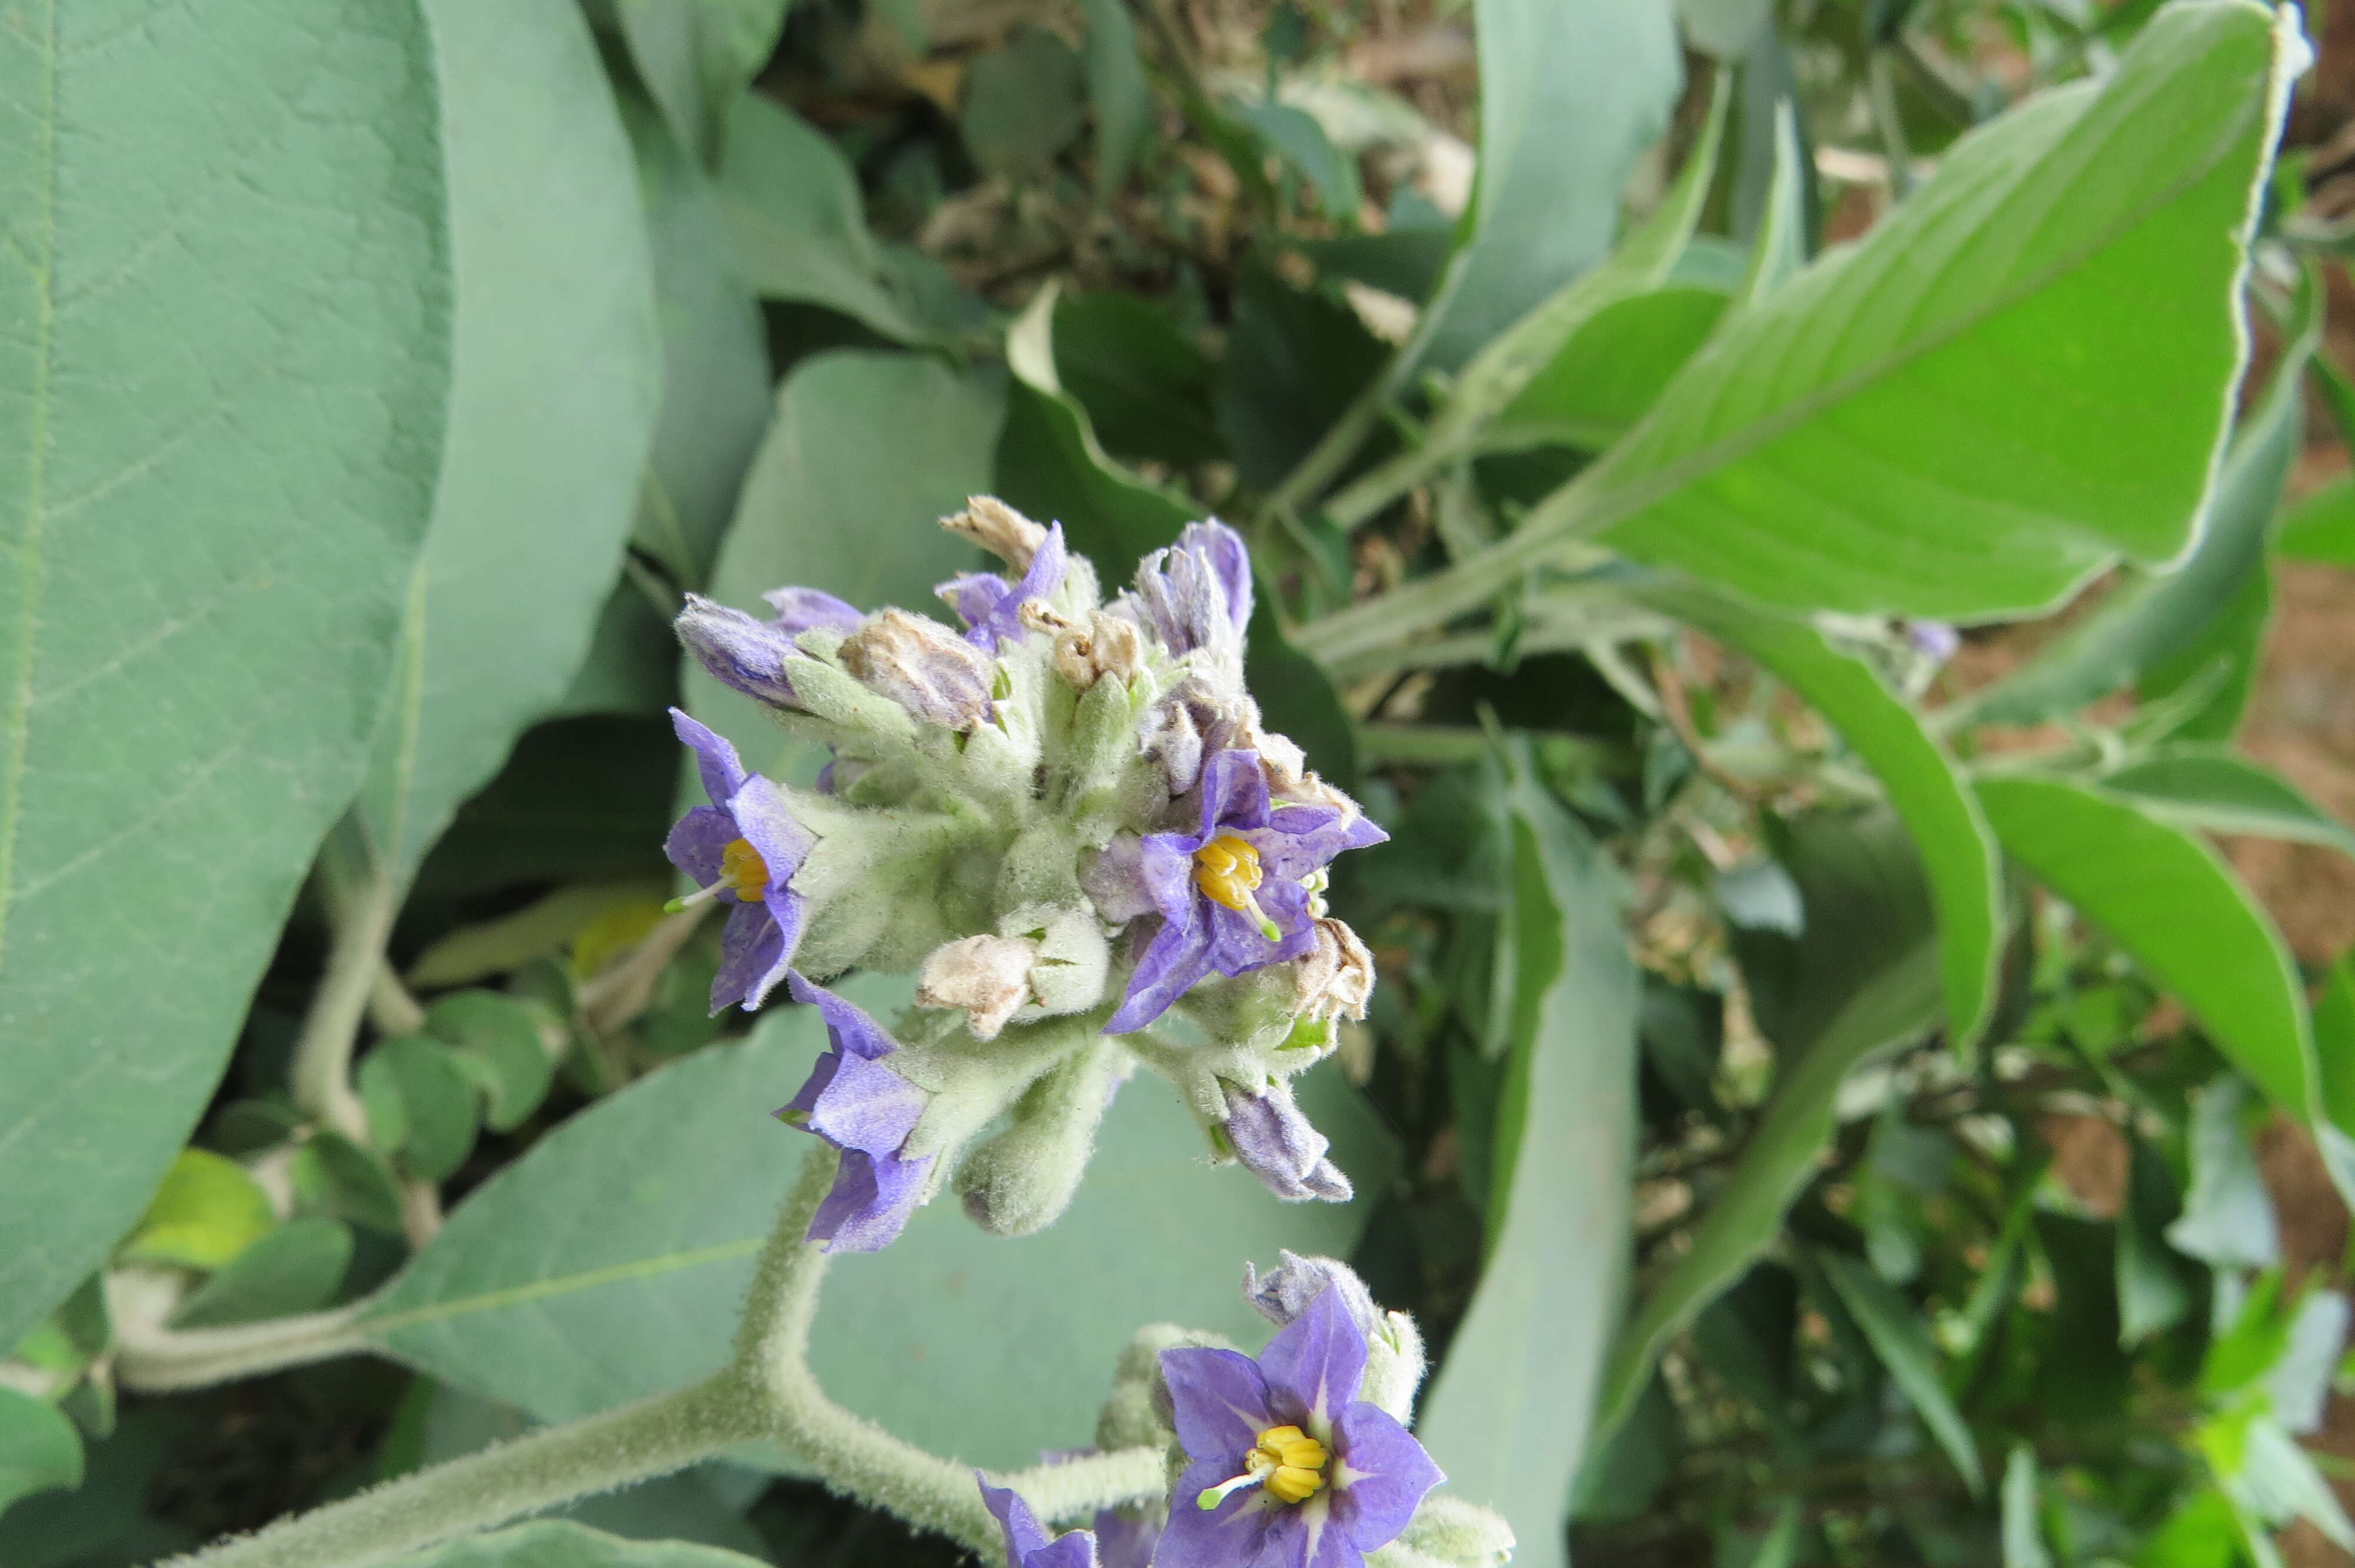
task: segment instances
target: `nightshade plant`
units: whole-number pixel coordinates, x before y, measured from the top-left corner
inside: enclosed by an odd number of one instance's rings
[[[2208,837],[2261,834],[2347,853],[2355,835],[2235,747],[2282,561],[2355,562],[2355,483],[2285,503],[2311,384],[2354,427],[2355,393],[2320,348],[2346,231],[2273,158],[2307,46],[2296,11],[2232,0],[2115,6],[1474,0],[1432,24],[1477,60],[1477,105],[1435,79],[1412,102],[1347,72],[1400,7],[1098,0],[1028,7],[768,0],[219,0],[200,7],[29,6],[0,30],[0,1563],[11,1567],[676,1568],[982,1560],[1013,1568],[1487,1568],[1625,1563],[2272,1568],[2293,1520],[2355,1549],[2355,1531],[2307,1451],[2347,1339],[2343,1270],[2275,1214],[2257,1150],[2309,1150],[2320,1182],[2355,1192],[2355,969],[2297,958]],[[2099,588],[2058,634],[2020,658],[2001,630]]]

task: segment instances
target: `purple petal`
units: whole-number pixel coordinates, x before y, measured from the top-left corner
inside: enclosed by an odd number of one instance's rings
[[[1424,1495],[1445,1478],[1420,1443],[1396,1420],[1375,1404],[1360,1402],[1348,1404],[1335,1420],[1334,1449],[1337,1510],[1354,1546],[1370,1552],[1396,1538],[1406,1528]],[[1337,1506],[1346,1498],[1347,1509]]]
[[[1103,1033],[1121,1034],[1147,1026],[1210,970],[1209,952],[1210,932],[1208,921],[1197,920],[1183,926],[1165,920],[1138,962],[1121,1007],[1104,1027]]]
[[[813,1219],[806,1239],[827,1243],[830,1251],[877,1252],[897,1238],[923,1188],[924,1179],[935,1157],[905,1162],[891,1155],[872,1156],[859,1150],[844,1150],[836,1181]]]
[[[1252,582],[1248,548],[1241,534],[1214,519],[1189,524],[1180,534],[1177,548],[1195,552],[1205,562],[1219,585],[1231,628],[1239,636],[1246,630],[1252,609]]]
[[[1280,1329],[1296,1319],[1315,1299],[1328,1288],[1339,1289],[1353,1319],[1364,1332],[1379,1320],[1379,1312],[1362,1280],[1345,1263],[1331,1257],[1301,1255],[1282,1248],[1278,1266],[1262,1275],[1249,1261],[1245,1262],[1243,1294],[1255,1311]]]
[[[689,594],[686,608],[673,623],[680,641],[714,678],[737,691],[776,706],[799,706],[788,675],[789,662],[799,655],[791,639],[773,625],[698,595]]]
[[[794,1001],[817,1006],[826,1022],[834,1047],[869,1060],[877,1060],[897,1049],[897,1043],[865,1012],[841,997],[795,974],[791,978],[791,994]]]
[[[1102,919],[1119,926],[1156,909],[1156,901],[1144,872],[1142,841],[1132,835],[1122,833],[1099,852],[1082,873],[1082,886],[1094,904]]]
[[[764,593],[762,597],[777,613],[770,626],[789,641],[805,630],[821,629],[847,634],[861,624],[864,616],[854,605],[823,590],[803,587],[785,587]]]
[[[978,1470],[975,1476],[986,1505],[1001,1527],[1011,1568],[1021,1568],[1029,1555],[1046,1545],[1050,1538],[1025,1500],[1012,1489],[992,1486]]]
[[[1102,1568],[1149,1568],[1163,1528],[1152,1514],[1108,1508],[1098,1511],[1092,1522]]]
[[[741,834],[762,857],[773,886],[783,885],[797,871],[814,845],[815,838],[791,813],[778,787],[765,777],[755,775],[744,779],[727,804]]]
[[[1366,1340],[1350,1316],[1342,1294],[1329,1287],[1291,1324],[1280,1330],[1262,1352],[1258,1362],[1268,1382],[1273,1404],[1292,1403],[1309,1415],[1329,1422],[1356,1401],[1367,1360]]]
[[[713,806],[726,807],[747,780],[747,773],[733,745],[676,706],[670,709],[676,736],[695,752],[703,787]]]
[[[1360,1568],[1364,1559],[1350,1541],[1350,1533],[1340,1516],[1344,1510],[1339,1500],[1327,1492],[1316,1495],[1293,1510],[1280,1537],[1273,1533],[1263,1552],[1260,1568]]]
[[[1269,825],[1269,793],[1264,771],[1255,750],[1221,750],[1204,766],[1201,786],[1201,842],[1215,838],[1222,828],[1258,828]]]
[[[1140,877],[1155,906],[1166,918],[1182,923],[1189,922],[1199,895],[1192,878],[1197,865],[1193,857],[1203,841],[1175,833],[1146,835],[1137,851]]]
[[[722,960],[711,988],[711,1011],[715,1014],[741,1000],[748,1012],[762,1004],[751,994],[757,987],[763,998],[788,960],[783,936],[765,904],[738,904],[730,911],[722,933]]]
[[[837,1065],[809,1105],[794,1107],[808,1113],[804,1128],[841,1148],[879,1156],[895,1154],[922,1117],[931,1097],[884,1064],[845,1053],[829,1053]]]
[[[786,884],[773,881],[762,900],[774,924],[778,934],[778,958],[749,989],[748,997],[751,1007],[762,1005],[779,982],[783,980],[795,955],[806,916],[806,900]]]
[[[1241,1473],[1242,1460],[1266,1428],[1281,1424],[1271,1408],[1269,1384],[1259,1363],[1238,1351],[1217,1348],[1189,1347],[1162,1351],[1158,1361],[1171,1397],[1176,1429],[1181,1445],[1190,1458],[1223,1467],[1209,1485]],[[1181,1489],[1178,1506],[1191,1511],[1192,1497]]]
[[[1210,930],[1208,965],[1227,975],[1241,975],[1285,959],[1301,956],[1314,947],[1314,933],[1305,915],[1307,894],[1298,884],[1263,884],[1256,895],[1261,906],[1275,919],[1282,935],[1273,942],[1263,934],[1255,918],[1204,897],[1199,900],[1200,920]]]
[[[826,1051],[818,1056],[810,1074],[794,1097],[775,1114],[779,1118],[791,1120],[797,1114],[804,1123],[814,1113],[820,1099],[846,1058],[839,1052]]]
[[[1330,1143],[1299,1110],[1288,1087],[1277,1086],[1257,1096],[1223,1083],[1229,1115],[1223,1128],[1239,1160],[1275,1195],[1291,1202],[1320,1197],[1341,1202],[1350,1195],[1348,1181],[1326,1158]]]
[[[1030,1554],[1024,1563],[1024,1568],[1095,1568],[1097,1561],[1096,1540],[1092,1531],[1082,1530],[1065,1533]]]
[[[1250,1568],[1287,1511],[1259,1488],[1246,1488],[1223,1499],[1215,1510],[1201,1510],[1196,1500],[1201,1492],[1240,1474],[1240,1460],[1232,1467],[1204,1458],[1188,1467],[1176,1486],[1168,1518],[1153,1557],[1154,1568]]]
[[[725,846],[740,836],[732,816],[718,807],[705,806],[690,809],[671,830],[663,846],[667,858],[699,886],[706,886],[719,880],[722,867]],[[733,901],[732,892],[722,891],[721,898]]]

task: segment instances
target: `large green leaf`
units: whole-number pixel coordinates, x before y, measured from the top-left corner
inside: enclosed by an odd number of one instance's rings
[[[765,616],[761,593],[788,584],[820,588],[869,610],[891,603],[920,612],[937,608],[932,587],[974,562],[971,548],[937,527],[938,519],[962,509],[968,495],[986,489],[1005,401],[998,383],[980,376],[957,374],[936,361],[892,352],[838,351],[804,360],[778,390],[773,418],[748,476],[712,578],[711,595],[721,601]],[[685,683],[689,711],[739,745],[750,766],[814,775],[823,752],[784,740],[751,700],[724,688],[690,663]]]
[[[428,516],[449,388],[449,263],[429,37],[413,6],[374,0],[239,0],[127,22],[108,9],[49,3],[17,8],[0,30],[0,95],[12,108],[0,178],[0,1024],[7,1062],[0,1123],[0,1344],[13,1344],[91,1271],[150,1195],[205,1104],[317,839],[358,784],[398,635],[403,588]]]
[[[1819,710],[1879,777],[1916,843],[1935,904],[1949,1038],[1961,1050],[1973,1044],[1991,1006],[2001,927],[1999,865],[1992,838],[1975,800],[1949,757],[1925,734],[1915,715],[1863,660],[1839,651],[1806,622],[1762,612],[1728,597],[1692,588],[1666,587],[1646,590],[1645,601],[1750,654]]]
[[[1938,172],[1859,246],[1833,251],[1721,331],[1613,453],[1534,511],[1512,553],[1530,560],[1572,533],[1596,533],[1633,556],[1676,565],[1778,604],[1964,618],[2047,605],[2118,555],[2152,566],[2176,558],[2196,537],[2245,343],[2238,300],[2249,221],[2300,48],[2295,16],[2241,0],[2185,0],[2160,12],[2106,79],[2050,92],[1957,143]]]
[[[1858,1323],[1873,1351],[1976,1495],[1985,1490],[1983,1466],[1967,1427],[1945,1387],[1928,1336],[1914,1307],[1860,1259],[1823,1252],[1815,1259],[1840,1302]]]
[[[2355,832],[2328,816],[2292,784],[2266,768],[2220,745],[2173,746],[2103,775],[2104,787],[2130,795],[2146,812],[2182,825],[2212,832],[2246,834],[2322,844],[2355,854]]]
[[[723,1362],[751,1263],[812,1140],[769,1118],[805,1077],[824,1037],[812,1010],[792,1006],[769,1014],[751,1041],[687,1056],[566,1122],[464,1202],[363,1325],[389,1351],[444,1379],[553,1422],[704,1376]],[[1177,1319],[1253,1342],[1266,1332],[1236,1289],[1242,1261],[1272,1262],[1278,1248],[1347,1255],[1371,1203],[1280,1205],[1239,1167],[1211,1169],[1199,1131],[1166,1085],[1144,1075],[1121,1089],[1073,1208],[1049,1230],[1017,1241],[990,1236],[970,1224],[953,1198],[922,1210],[889,1250],[837,1263],[814,1336],[813,1365],[835,1397],[913,1441],[989,1466],[1028,1464],[1039,1449],[1086,1443],[1121,1345],[1146,1321]],[[1368,1193],[1381,1190],[1395,1157],[1352,1089],[1329,1070],[1302,1080],[1302,1103],[1335,1139],[1335,1157]],[[847,990],[868,1006],[907,995],[906,982],[858,980]]]
[[[640,1542],[610,1535],[568,1520],[538,1521],[453,1542],[399,1560],[398,1568],[757,1568],[758,1560],[729,1551],[676,1542]]]
[[[719,166],[736,103],[775,47],[791,0],[614,0],[614,11],[639,75],[674,130],[679,143],[708,167]]]
[[[2355,566],[2355,477],[2342,476],[2318,489],[2284,514],[2275,547],[2283,556],[2340,566]]]
[[[1545,790],[1525,741],[1513,751],[1508,793],[1513,839],[1511,1056],[1497,1131],[1488,1258],[1471,1306],[1419,1418],[1418,1434],[1464,1497],[1498,1508],[1519,1538],[1517,1560],[1532,1568],[1567,1568],[1564,1535],[1572,1487],[1585,1449],[1604,1356],[1619,1317],[1627,1266],[1639,980],[1622,925],[1623,880],[1573,818]]]
[[[1679,285],[1632,294],[1598,311],[1505,408],[1483,437],[1484,447],[1501,448],[1555,442],[1600,450],[1620,437],[1646,413],[1682,365],[1696,353],[1725,313],[1730,297],[1717,290]]]
[[[2314,1048],[2296,969],[2275,927],[2212,850],[2189,832],[2156,818],[2129,796],[2057,779],[2016,778],[1979,779],[1979,799],[2005,850],[2139,960],[2158,982],[2179,996],[2227,1058],[2296,1118],[2311,1119],[2318,1102]]]
[[[1849,1071],[1880,1050],[1917,1037],[1933,1025],[1940,995],[1938,956],[1923,873],[1894,816],[1877,812],[1852,819],[1821,813],[1795,822],[1784,858],[1801,891],[1806,926],[1796,938],[1754,934],[1742,945],[1742,966],[1761,1022],[1778,1049],[1778,1082],[1750,1138],[1684,1251],[1646,1292],[1614,1347],[1597,1429],[1612,1429],[1632,1410],[1667,1342],[1750,1267],[1779,1234],[1785,1211],[1817,1170],[1817,1158],[1836,1125],[1836,1094]]]
[[[456,291],[456,347],[450,429],[428,539],[411,581],[401,659],[358,811],[381,877],[404,882],[464,800],[496,773],[521,730],[559,706],[586,649],[632,522],[661,385],[650,268],[632,155],[586,22],[567,0],[518,0],[496,5],[427,0],[441,77]]]
[[[2320,343],[2321,289],[2310,281],[2300,301],[2300,322],[2261,399],[2238,430],[2219,477],[2203,531],[2190,557],[2166,575],[2136,574],[2050,648],[1960,705],[1952,719],[2019,724],[2069,712],[2150,671],[2152,685],[2169,689],[2208,676],[2202,642],[2219,620],[2232,621],[2236,599],[2264,589],[2266,535],[2303,438],[2301,377]],[[2243,654],[2235,669],[2244,698],[2252,662]]]
[[[1426,353],[1431,363],[1450,369],[1462,366],[1518,318],[1605,257],[1617,227],[1621,192],[1636,160],[1663,134],[1683,83],[1675,21],[1666,0],[1476,0],[1475,30],[1481,88],[1478,183],[1462,248],[1432,309],[1436,314]]]

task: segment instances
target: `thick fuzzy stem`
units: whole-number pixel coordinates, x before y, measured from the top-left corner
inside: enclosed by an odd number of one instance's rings
[[[481,1453],[446,1463],[175,1561],[169,1568],[362,1568],[390,1562],[432,1543],[487,1528],[576,1499],[674,1471],[762,1434],[763,1420],[735,1379],[725,1374],[708,1383],[631,1404],[601,1415],[536,1432]]]
[[[115,1375],[123,1388],[152,1393],[196,1389],[368,1351],[373,1348],[355,1325],[361,1310],[370,1303],[363,1300],[336,1309],[218,1329],[179,1330],[139,1329],[125,1321],[115,1363]]]
[[[373,876],[346,905],[330,910],[335,931],[325,973],[294,1048],[291,1087],[299,1107],[328,1127],[365,1146],[370,1140],[365,1110],[350,1081],[354,1044],[383,967],[385,948],[398,910],[399,895],[389,878]]]

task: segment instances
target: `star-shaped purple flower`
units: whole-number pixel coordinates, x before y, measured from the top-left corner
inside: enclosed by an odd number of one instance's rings
[[[1332,807],[1273,801],[1257,752],[1231,750],[1217,754],[1201,771],[1199,832],[1164,832],[1109,848],[1090,873],[1090,892],[1104,891],[1098,906],[1112,920],[1149,906],[1163,921],[1140,958],[1123,1003],[1104,1032],[1125,1033],[1147,1025],[1202,978],[1213,971],[1231,976],[1304,955],[1315,943],[1308,879],[1343,851],[1384,842],[1388,835],[1364,817]]]
[[[994,574],[964,574],[939,586],[934,591],[967,623],[966,641],[993,653],[1001,639],[1018,639],[1025,633],[1018,614],[1022,603],[1052,595],[1060,586],[1067,570],[1069,557],[1059,522],[1051,524],[1018,583]]]
[[[1214,520],[1187,524],[1175,546],[1148,555],[1139,565],[1133,591],[1120,604],[1177,656],[1206,648],[1240,654],[1253,604],[1249,550],[1239,533]]]
[[[1425,1494],[1444,1477],[1419,1443],[1391,1414],[1357,1397],[1367,1361],[1367,1342],[1337,1291],[1327,1287],[1255,1360],[1228,1349],[1188,1348],[1164,1351],[1159,1360],[1173,1404],[1177,1433],[1189,1462],[1177,1488],[1155,1561],[1156,1568],[1361,1568],[1364,1554],[1393,1540],[1406,1528]]]
[[[865,618],[857,608],[833,595],[810,588],[786,587],[762,595],[777,614],[767,621],[692,593],[674,626],[681,641],[712,676],[733,689],[773,705],[796,708],[800,705],[787,674],[787,660],[800,655],[794,640],[804,631],[820,628],[847,634],[858,629]]]
[[[900,1150],[929,1103],[929,1093],[897,1075],[884,1061],[899,1046],[864,1010],[795,973],[789,978],[794,1001],[817,1006],[826,1026],[831,1049],[820,1057],[807,1081],[778,1118],[826,1139],[842,1151],[836,1181],[813,1218],[806,1239],[826,1243],[830,1250],[869,1252],[879,1250],[898,1237],[922,1192],[935,1156],[903,1160]]]
[[[986,1505],[998,1521],[1004,1536],[1008,1568],[1097,1568],[1096,1539],[1091,1531],[1078,1530],[1051,1539],[1021,1497],[1009,1489],[994,1487],[977,1470],[975,1475]]]
[[[664,845],[667,858],[697,883],[700,891],[673,904],[680,908],[714,898],[730,906],[722,938],[722,961],[710,991],[713,1013],[739,1001],[747,1011],[757,1009],[785,973],[793,959],[804,922],[805,901],[790,883],[815,842],[814,836],[792,817],[777,787],[763,776],[747,773],[733,745],[680,710],[672,708],[675,734],[695,752],[701,780],[711,804],[692,809],[674,826]]]

